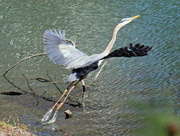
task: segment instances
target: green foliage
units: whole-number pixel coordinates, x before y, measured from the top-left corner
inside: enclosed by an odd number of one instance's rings
[[[143,127],[143,129],[139,130],[140,131],[136,134],[139,136],[139,135],[154,136],[180,136],[180,117],[178,117],[174,115],[171,113],[166,112],[162,112],[156,111],[152,109],[147,109],[149,110],[145,110],[145,123]]]

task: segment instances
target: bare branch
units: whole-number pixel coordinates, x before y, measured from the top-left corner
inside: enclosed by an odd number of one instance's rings
[[[20,58],[25,54],[29,55],[29,56],[22,59],[12,66],[6,70],[4,74],[3,73],[3,78],[9,71],[10,70],[16,66],[20,63],[28,59],[29,59],[39,56],[46,55],[46,53],[32,54],[31,54],[27,52],[23,52],[20,56],[19,58]],[[74,47],[75,47],[75,43],[71,40],[66,39],[66,41],[71,42]]]
[[[28,79],[26,78],[24,74],[21,75],[25,78],[25,79],[27,83],[28,88],[30,89],[34,97],[37,101],[36,107],[37,105],[38,107],[39,101],[40,100],[38,100],[34,91],[30,86],[29,83]]]
[[[107,62],[104,62],[104,63],[101,67],[99,71],[95,77],[93,81],[95,81],[101,72],[103,68]]]
[[[60,93],[63,94],[63,93],[59,87],[57,86],[55,82],[53,82],[53,81],[49,75],[48,71],[47,70],[47,75],[50,80],[50,83],[51,81],[54,86],[55,84],[55,86]]]
[[[28,56],[32,56],[34,55],[27,52],[23,52],[19,57],[20,58],[25,54],[30,55]]]
[[[66,39],[66,41],[71,42],[74,47],[76,47],[75,42],[71,41],[73,40]]]
[[[28,92],[22,89],[18,86],[16,85],[5,76],[4,75],[5,80],[13,86],[19,90],[26,94],[29,94],[33,96],[35,95],[37,97],[39,97],[43,99],[44,100],[49,101],[56,102],[56,101],[46,97],[37,95],[33,94],[35,93],[29,92]]]
[[[9,70],[10,70],[16,66],[20,63],[28,59],[33,58],[39,56],[45,55],[47,53],[38,53],[40,54],[35,54],[28,57],[26,57],[22,59],[15,64],[11,67],[7,69],[3,75],[3,77],[7,74]]]

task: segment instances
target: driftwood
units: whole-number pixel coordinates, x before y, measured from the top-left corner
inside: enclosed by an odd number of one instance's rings
[[[26,60],[40,56],[46,55],[46,53],[32,54],[31,54],[27,52],[23,52],[20,56],[19,58],[21,58],[24,54],[28,55],[29,56],[25,57],[12,66],[10,67],[4,72],[3,77],[12,85],[20,91],[26,94],[29,94],[33,96],[37,100],[37,104],[38,106],[39,102],[37,98],[41,98],[45,100],[54,102],[56,101],[51,99],[53,98],[47,98],[43,96],[46,92],[45,92],[41,95],[36,95],[32,88],[30,87],[28,79],[23,75],[23,76],[25,79],[27,83],[28,88],[32,91],[30,92],[28,92],[22,89],[18,86],[17,86],[9,80],[6,76],[7,73],[12,69],[22,62]],[[49,82],[53,84],[61,94],[63,93],[60,89],[56,84],[57,82],[52,81],[52,80],[48,74],[48,73],[47,71],[47,75],[49,79],[48,81],[48,79],[40,78],[34,78],[38,81],[43,82]],[[80,106],[80,103],[76,101],[73,100],[69,97],[68,99],[72,102],[78,103],[76,104],[66,103],[69,105],[74,107],[79,106]],[[21,93],[17,92],[3,92],[0,94],[9,95],[21,95]],[[106,61],[102,66],[101,68],[95,77],[94,80],[95,81],[99,75],[106,63]],[[66,41],[71,42],[74,47],[75,47],[75,43],[73,41],[69,40]]]

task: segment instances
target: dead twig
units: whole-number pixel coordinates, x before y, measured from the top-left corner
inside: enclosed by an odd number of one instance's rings
[[[16,85],[5,76],[4,75],[5,80],[10,84],[16,88],[20,91],[24,92],[22,93],[28,94],[34,96],[34,93],[30,92],[28,92],[22,89]],[[43,98],[41,99],[48,101],[56,102],[56,101],[49,98],[43,96],[41,97],[40,96],[35,94],[36,98],[37,97]]]
[[[74,47],[76,47],[75,42],[71,41],[73,40],[66,39],[66,41],[71,42]]]
[[[20,63],[28,59],[29,59],[39,56],[46,55],[46,53],[32,54],[31,54],[27,52],[23,52],[20,56],[19,58],[20,58],[25,54],[29,55],[29,56],[22,59],[12,66],[6,70],[4,74],[3,73],[3,78],[9,71],[10,70],[16,66]],[[74,47],[75,47],[75,44],[72,40],[66,39],[66,41],[71,42]]]
[[[3,78],[9,71],[10,70],[16,66],[20,63],[28,59],[29,59],[39,56],[45,55],[47,53],[38,53],[40,54],[35,54],[28,57],[26,57],[22,59],[15,64],[11,67],[7,69],[3,75]]]
[[[94,79],[93,81],[95,81],[101,72],[107,62],[104,62],[104,63],[101,67]]]
[[[23,52],[19,57],[20,58],[25,54],[30,55],[28,56],[32,56],[34,55],[27,52]]]
[[[38,106],[39,102],[39,100],[38,100],[34,91],[30,86],[29,83],[28,79],[26,78],[24,74],[21,75],[25,78],[25,79],[27,83],[28,88],[30,89],[33,95],[37,102],[36,106]]]
[[[31,87],[30,88],[29,83],[28,81],[25,77],[24,75],[25,80],[26,79],[28,87],[29,87],[31,91],[32,92],[28,92],[24,90],[17,86],[7,79],[5,75],[12,69],[19,64],[24,61],[35,57],[40,56],[46,55],[46,53],[32,54],[31,54],[27,52],[23,52],[20,56],[19,58],[20,58],[25,54],[29,56],[22,59],[15,64],[9,68],[4,72],[3,77],[11,84],[16,88],[24,93],[32,95],[37,99],[39,96],[39,98],[43,98],[45,100],[55,102],[55,101],[49,98],[43,97],[43,95],[40,96],[35,94]],[[37,78],[36,80],[41,80],[41,79],[47,82],[50,82],[51,81],[51,83],[53,83],[60,92],[61,92],[61,91],[56,84],[56,82],[53,82],[52,81],[50,77],[49,78],[50,80],[46,80],[45,80],[41,78]],[[66,103],[68,104],[75,107],[80,105],[80,103],[73,100],[70,101],[78,103],[76,104]],[[74,46],[76,46],[74,42],[71,40],[66,39],[66,41],[71,42],[72,46],[76,47]],[[38,99],[37,101],[39,102]]]
[[[59,87],[57,86],[55,82],[53,82],[53,81],[49,75],[48,71],[47,70],[47,75],[50,80],[51,83],[52,81],[52,83],[57,89],[62,95],[63,93]]]
[[[34,96],[32,97],[41,98],[46,101],[50,101],[54,103],[57,101],[55,100],[54,100],[51,98],[46,97],[42,96],[46,93],[45,92],[41,95],[37,95],[31,92],[28,92],[22,89],[18,86],[16,85],[5,76],[4,75],[4,79],[10,84],[16,88],[20,91],[24,93],[24,94],[28,94]],[[73,103],[67,102],[65,103],[73,107],[79,107],[80,105],[80,103],[73,100],[68,99],[72,102],[75,102]]]

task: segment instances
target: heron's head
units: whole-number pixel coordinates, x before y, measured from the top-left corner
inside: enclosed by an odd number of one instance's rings
[[[125,25],[129,23],[133,20],[139,17],[139,15],[135,16],[129,18],[125,18],[120,21],[120,25],[121,24]]]

